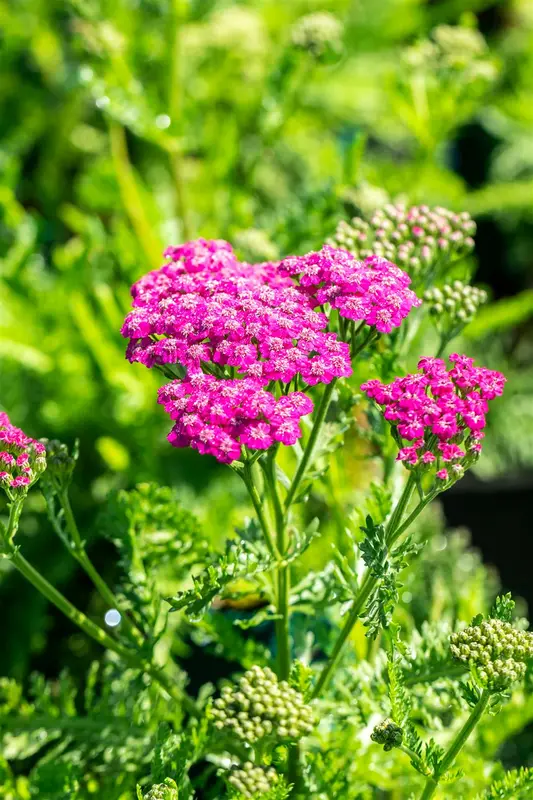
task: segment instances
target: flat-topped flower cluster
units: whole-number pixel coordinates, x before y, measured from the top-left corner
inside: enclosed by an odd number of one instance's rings
[[[302,392],[292,392],[277,398],[254,379],[233,380],[197,373],[185,381],[176,380],[162,387],[159,391],[158,401],[176,422],[168,438],[175,447],[191,447],[202,454],[212,455],[224,464],[239,459],[243,445],[253,450],[266,450],[277,441],[292,446],[302,434],[299,425],[300,418],[313,410],[313,402]]]
[[[126,357],[147,365],[178,364],[187,369],[200,369],[203,363],[233,368],[241,375],[257,379],[266,384],[278,380],[288,383],[298,375],[306,384],[329,383],[333,378],[351,375],[349,345],[327,331],[327,315],[313,310],[311,302],[302,294],[291,280],[271,264],[248,265],[239,262],[226,242],[200,242],[166,250],[173,261],[158,271],[142,278],[132,289],[135,308],[127,317],[122,330],[123,335],[131,338]]]
[[[291,256],[282,260],[278,268],[283,272],[299,278],[300,283],[314,303],[321,306],[327,304],[338,310],[340,316],[356,322],[363,322],[382,333],[388,333],[401,324],[412,308],[420,305],[421,301],[409,287],[411,280],[407,273],[386,259],[373,255],[359,262],[348,251],[326,245],[320,251],[301,256]]]
[[[227,462],[239,457],[243,444],[252,449],[266,449],[276,442],[293,444],[300,435],[299,419],[312,410],[312,402],[299,392],[288,393],[288,384],[300,389],[352,375],[350,344],[329,328],[328,309],[336,308],[342,317],[374,327],[379,333],[391,332],[420,301],[409,287],[410,277],[393,264],[377,257],[360,262],[347,252],[329,246],[309,255],[289,257],[278,263],[250,264],[238,261],[230,245],[222,240],[199,240],[166,249],[167,264],[143,277],[132,287],[133,309],[127,316],[121,333],[129,339],[127,358],[148,367],[178,365],[186,377],[162,388],[159,399],[176,423],[168,439],[177,447],[189,446]],[[277,400],[272,392],[277,381],[283,386],[283,396]]]
[[[488,401],[502,394],[505,380],[501,373],[482,367],[474,366],[474,360],[463,355],[453,354],[449,357],[452,367],[448,370],[444,359],[423,357],[417,365],[422,372],[396,378],[389,386],[378,380],[370,380],[360,388],[383,409],[384,418],[389,422],[400,448],[397,458],[409,468],[436,468],[436,477],[443,481],[458,478],[479,457],[488,408]]]
[[[29,487],[33,482],[38,474],[46,467],[45,446],[25,434],[22,430],[11,424],[8,415],[0,411],[0,485],[9,490],[19,490]]]

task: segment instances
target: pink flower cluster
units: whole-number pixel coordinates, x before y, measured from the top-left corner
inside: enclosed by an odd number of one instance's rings
[[[6,412],[0,412],[0,486],[9,489],[22,489],[31,485],[35,478],[46,466],[45,449],[44,445],[27,436],[22,430],[12,425]]]
[[[319,251],[302,256],[291,256],[282,260],[279,265],[280,271],[299,278],[300,285],[305,288],[315,306],[329,303],[343,317],[358,322],[364,322],[381,333],[389,333],[402,322],[412,308],[420,305],[421,301],[409,287],[411,280],[407,274],[393,263],[378,256],[371,256],[360,262],[349,251],[326,245]]]
[[[348,376],[352,373],[349,345],[326,330],[328,321],[326,315],[314,311],[309,298],[298,289],[290,278],[271,264],[248,265],[238,262],[228,243],[200,240],[165,251],[170,263],[142,278],[132,289],[135,308],[127,315],[121,334],[130,339],[126,358],[147,365],[178,364],[189,370],[198,370],[203,363],[232,368],[240,375],[258,380],[265,384],[279,380],[288,384],[298,374],[306,384],[329,383],[333,378]]]
[[[278,441],[291,446],[301,435],[299,420],[313,410],[313,402],[302,392],[292,392],[277,399],[256,380],[248,378],[240,380],[222,379],[196,372],[185,381],[176,380],[162,387],[159,391],[158,401],[176,423],[167,438],[174,447],[192,447],[202,454],[210,454],[223,463],[230,463],[240,457],[242,444],[253,450],[265,450]]]
[[[436,470],[436,477],[444,481],[450,480],[449,466],[452,470],[451,479],[459,477],[479,457],[488,408],[488,401],[502,394],[506,378],[501,373],[474,365],[474,360],[463,355],[453,354],[449,357],[452,366],[449,370],[443,359],[423,357],[417,365],[422,372],[397,378],[389,386],[377,380],[371,380],[361,386],[362,390],[384,408],[384,417],[390,423],[395,437],[401,447],[397,458],[409,468],[423,468],[432,465]]]

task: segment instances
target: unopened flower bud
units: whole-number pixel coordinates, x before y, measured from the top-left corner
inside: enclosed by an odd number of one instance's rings
[[[230,729],[241,738],[252,744],[263,737],[271,734],[280,739],[297,740],[311,731],[314,724],[312,709],[306,705],[303,696],[284,681],[279,682],[275,674],[268,668],[253,667],[232,687],[226,687],[219,699],[214,701],[211,711],[215,726],[220,730],[222,726]]]
[[[154,785],[151,788],[148,792],[144,794],[144,800],[178,800],[178,788],[174,780],[167,778],[162,783]]]
[[[371,739],[378,744],[383,745],[385,751],[391,751],[394,747],[398,747],[402,744],[403,738],[403,729],[395,723],[392,719],[385,719],[385,720],[376,726],[375,726],[371,735]]]

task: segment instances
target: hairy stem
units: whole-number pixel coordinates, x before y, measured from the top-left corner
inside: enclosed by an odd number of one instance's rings
[[[246,462],[243,470],[241,474],[253,505],[269,551],[271,555],[278,559],[278,554],[276,544],[276,537],[266,516],[263,509],[263,503],[254,480],[252,470],[250,463]]]
[[[436,792],[441,778],[452,766],[457,756],[464,746],[469,737],[480,720],[488,704],[491,694],[486,690],[484,690],[476,706],[473,708],[469,717],[450,745],[433,776],[428,778],[424,789],[419,800],[430,800]]]
[[[285,508],[287,512],[295,498],[300,485],[304,479],[308,467],[313,457],[320,432],[329,408],[330,403],[337,379],[333,379],[326,387],[320,403],[317,409],[313,425],[308,441],[291,484],[289,488],[285,502]]]

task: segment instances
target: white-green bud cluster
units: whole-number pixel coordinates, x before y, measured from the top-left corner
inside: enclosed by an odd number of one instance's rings
[[[488,301],[487,293],[483,290],[457,280],[452,283],[441,288],[431,288],[425,292],[423,298],[429,309],[430,314],[437,320],[439,327],[453,328],[465,325],[473,319],[479,307]]]
[[[403,729],[391,719],[389,717],[374,727],[373,731],[370,738],[377,744],[383,745],[385,751],[389,751],[401,745],[403,740]]]
[[[499,691],[522,679],[525,673],[527,662],[533,658],[533,633],[517,630],[510,623],[495,619],[489,619],[453,634],[450,638],[450,647],[452,654],[457,660],[475,667],[478,676],[487,688]]]
[[[272,789],[279,780],[279,776],[274,768],[265,768],[255,765],[251,762],[245,762],[241,767],[233,768],[230,772],[226,779],[228,783],[245,797],[253,797],[257,795],[264,795],[271,791]]]
[[[476,225],[467,212],[455,213],[442,207],[414,206],[409,207],[403,204],[389,204],[375,211],[368,221],[355,217],[351,222],[341,221],[328,244],[348,250],[357,258],[363,259],[371,255],[381,256],[399,265],[413,277],[425,272],[432,266],[442,262],[449,263],[465,256],[473,250]]]
[[[402,55],[402,63],[407,70],[426,73],[431,76],[431,81],[439,83],[455,80],[467,85],[477,81],[484,83],[491,83],[497,75],[496,65],[490,55],[485,39],[477,30],[463,26],[440,25],[433,30],[431,39],[425,39],[412,46],[405,49]]]
[[[178,800],[178,789],[175,781],[169,778],[166,778],[163,783],[153,785],[149,791],[144,796],[144,800]]]
[[[342,48],[343,26],[337,18],[328,12],[317,12],[306,15],[297,20],[293,26],[291,33],[291,39],[294,47],[307,51],[316,59],[320,60],[340,54]]]
[[[212,713],[215,727],[220,730],[225,729],[234,733],[241,739],[251,744],[268,736],[283,740],[297,740],[310,732],[314,726],[314,715],[310,706],[306,704],[302,694],[293,688],[285,681],[279,681],[272,670],[254,665],[235,685],[222,688],[221,697],[213,702]]]

